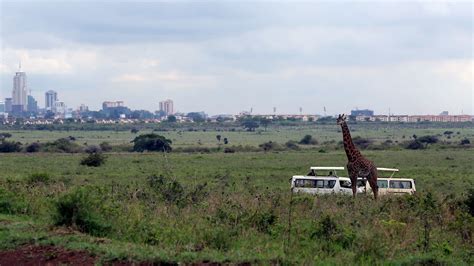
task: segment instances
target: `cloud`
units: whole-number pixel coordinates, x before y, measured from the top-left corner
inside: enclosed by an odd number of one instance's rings
[[[156,109],[159,99],[173,98],[181,111],[205,110],[212,113],[237,112],[252,107],[259,112],[270,112],[275,105],[282,112],[296,112],[301,105],[307,112],[321,112],[323,105],[330,110],[347,110],[356,106],[372,108],[386,112],[387,107],[407,113],[436,113],[446,109],[455,112],[472,109],[472,54],[473,40],[472,3],[429,3],[425,2],[381,3],[355,3],[225,2],[140,2],[135,3],[102,1],[93,5],[89,2],[9,2],[1,1],[1,52],[0,73],[3,96],[10,94],[12,77],[20,59],[29,79],[29,86],[38,91],[37,97],[42,99],[41,90],[58,89],[61,98],[71,106],[86,102],[93,108],[99,108],[101,101],[121,99],[134,108]]]

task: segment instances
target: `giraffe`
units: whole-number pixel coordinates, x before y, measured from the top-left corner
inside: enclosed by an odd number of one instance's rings
[[[337,124],[341,126],[343,135],[343,141],[344,147],[348,160],[347,168],[351,182],[353,194],[354,198],[356,195],[356,186],[358,177],[366,178],[370,185],[374,194],[374,199],[377,200],[378,192],[378,187],[377,182],[378,176],[377,169],[373,162],[365,158],[355,146],[352,140],[349,129],[346,122],[346,117],[344,114],[337,117]]]

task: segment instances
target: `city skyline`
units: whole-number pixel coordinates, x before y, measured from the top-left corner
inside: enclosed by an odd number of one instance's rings
[[[253,113],[272,113],[273,107],[277,107],[278,113],[298,113],[301,106],[304,113],[324,114],[324,106],[329,114],[356,108],[368,108],[381,113],[412,114],[437,114],[446,110],[453,114],[473,114],[472,3],[293,3],[185,3],[85,3],[17,2],[1,1],[1,33],[0,92],[3,99],[11,96],[11,78],[21,60],[23,71],[28,72],[28,86],[40,106],[44,106],[44,91],[57,90],[62,101],[75,108],[85,103],[92,109],[99,109],[103,101],[125,100],[132,109],[158,110],[158,101],[170,98],[177,102],[181,112],[204,111],[212,114],[223,113],[236,113],[253,108]],[[86,11],[90,16],[81,16]]]

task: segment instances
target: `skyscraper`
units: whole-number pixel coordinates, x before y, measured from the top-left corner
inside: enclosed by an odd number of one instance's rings
[[[28,100],[27,111],[31,113],[36,113],[38,110],[37,102],[33,96],[32,95],[28,95]]]
[[[57,92],[53,91],[54,90],[50,90],[45,93],[45,109],[50,111],[54,111],[55,105],[55,104],[58,100],[57,96]]]
[[[160,102],[159,103],[159,107],[160,111],[163,111],[166,115],[170,115],[174,114],[174,105],[172,100],[168,99],[168,100]]]
[[[12,111],[12,98],[5,98],[5,112],[7,113],[11,113]]]
[[[16,73],[13,79],[12,101],[12,105],[15,106],[14,109],[25,111],[26,111],[27,103],[27,80],[26,73],[24,72],[16,72]]]

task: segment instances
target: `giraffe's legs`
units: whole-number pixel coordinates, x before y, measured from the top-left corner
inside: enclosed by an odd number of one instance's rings
[[[355,198],[357,193],[357,174],[350,173],[351,186],[353,194],[353,198]]]
[[[377,200],[378,196],[378,186],[377,182],[378,176],[377,170],[374,166],[371,170],[369,181],[369,183],[371,187],[374,194],[374,199]]]

